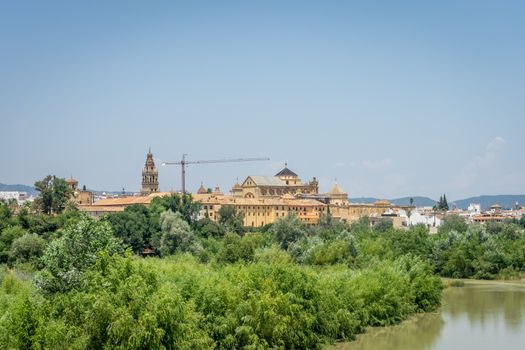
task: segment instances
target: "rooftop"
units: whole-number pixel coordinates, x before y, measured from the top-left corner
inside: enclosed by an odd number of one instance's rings
[[[278,177],[298,177],[298,175],[294,172],[289,169],[290,168],[285,167],[285,168],[278,172],[275,176]]]
[[[249,177],[256,185],[261,186],[286,186],[286,183],[282,180],[277,177],[267,176],[249,176]]]

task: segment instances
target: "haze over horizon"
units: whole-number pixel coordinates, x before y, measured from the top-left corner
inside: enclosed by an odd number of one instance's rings
[[[90,189],[139,191],[145,156],[150,146],[157,162],[161,190],[180,189],[180,167],[160,167],[162,161],[178,161],[185,152],[191,160],[269,156],[272,161],[189,166],[186,188],[194,192],[202,182],[209,188],[218,184],[224,192],[248,175],[274,175],[285,163],[305,181],[317,176],[324,192],[336,181],[353,197],[391,198],[420,195],[436,199],[445,192],[450,200],[485,194],[523,194],[525,189],[524,134],[525,89],[524,2],[450,1],[423,4],[416,1],[345,3],[338,1],[267,1],[262,3],[196,1],[192,2],[89,1],[83,4],[61,1],[19,1],[0,4],[0,183],[29,185],[49,174],[76,178]]]

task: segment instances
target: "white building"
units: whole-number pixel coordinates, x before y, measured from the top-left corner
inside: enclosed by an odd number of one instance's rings
[[[468,206],[467,210],[470,214],[477,215],[481,214],[481,206],[480,204],[476,204],[472,203]]]
[[[408,217],[409,226],[414,226],[420,224],[422,224],[429,228],[438,227],[441,225],[441,219],[434,213],[426,212],[425,210],[421,211],[417,209],[412,211],[409,218]]]
[[[0,191],[0,200],[1,200],[7,201],[15,199],[19,205],[29,199],[27,192],[11,191]]]

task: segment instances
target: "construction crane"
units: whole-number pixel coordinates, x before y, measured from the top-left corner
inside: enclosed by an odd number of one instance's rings
[[[183,154],[181,161],[175,162],[163,162],[161,166],[172,165],[180,165],[181,167],[182,192],[184,195],[186,192],[185,180],[186,174],[186,166],[192,164],[201,164],[220,163],[237,162],[258,161],[271,160],[267,157],[259,158],[232,158],[212,160],[208,160],[188,161],[186,159],[187,154]]]

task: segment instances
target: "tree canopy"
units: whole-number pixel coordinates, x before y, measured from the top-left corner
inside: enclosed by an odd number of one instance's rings
[[[35,199],[34,204],[37,209],[46,214],[61,213],[65,208],[72,195],[72,190],[64,179],[49,175],[41,180],[34,183],[36,190],[40,192],[37,198]]]

